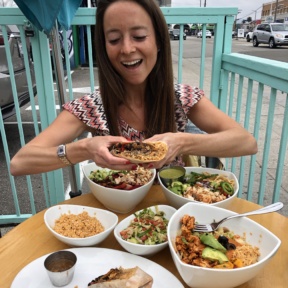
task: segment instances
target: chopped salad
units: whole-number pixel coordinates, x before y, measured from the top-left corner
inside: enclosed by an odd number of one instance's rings
[[[150,208],[146,208],[142,210],[135,213],[135,218],[133,219],[128,227],[120,232],[121,238],[129,242],[146,245],[151,245],[163,243],[168,240],[167,233],[168,219],[165,218],[165,213],[159,210],[157,206],[155,206],[155,212]]]
[[[185,176],[183,182],[177,181],[173,181],[167,188],[176,194],[192,200],[208,203],[213,203],[221,201],[226,199],[230,197],[234,194],[235,181],[223,175],[217,174],[211,174],[207,172],[199,173],[195,172],[191,172]]]
[[[130,170],[132,171],[124,170],[120,170],[100,169],[90,172],[89,179],[98,184],[105,187],[110,188],[125,190],[130,190],[135,189],[144,185],[148,183],[151,179],[153,174],[152,170],[148,169],[138,166],[136,170]]]

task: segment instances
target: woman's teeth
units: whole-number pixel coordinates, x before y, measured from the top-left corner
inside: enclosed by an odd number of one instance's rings
[[[130,66],[135,66],[141,62],[141,60],[134,60],[136,61],[126,62],[122,62],[122,64],[128,67],[128,66],[132,67]]]

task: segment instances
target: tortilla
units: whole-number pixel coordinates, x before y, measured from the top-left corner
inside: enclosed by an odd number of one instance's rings
[[[108,271],[105,275],[102,275],[93,280],[88,284],[88,288],[128,288],[126,287],[135,288],[151,288],[153,283],[153,278],[148,274],[137,266],[136,267],[125,269],[121,267],[119,268],[113,268]]]
[[[111,152],[114,156],[127,159],[133,163],[147,163],[159,161],[163,159],[167,155],[168,147],[166,143],[159,141],[157,142],[123,142],[117,143],[112,147]]]

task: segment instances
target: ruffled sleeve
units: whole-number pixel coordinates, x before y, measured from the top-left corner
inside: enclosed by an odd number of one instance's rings
[[[199,100],[203,97],[204,97],[204,91],[201,89],[185,84],[175,84],[175,118],[177,125],[178,131],[183,132],[184,132],[186,126],[188,121],[187,115],[191,107],[198,103]]]
[[[84,123],[88,126],[95,129],[95,135],[109,135],[109,129],[107,123],[103,105],[99,89],[96,89],[92,94],[86,95],[82,97],[66,103],[63,106],[63,108],[75,116]]]

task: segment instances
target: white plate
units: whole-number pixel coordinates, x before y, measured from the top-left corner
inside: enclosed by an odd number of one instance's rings
[[[76,263],[74,278],[70,284],[62,287],[67,287],[72,288],[76,287],[81,288],[87,288],[88,283],[95,278],[108,272],[112,268],[117,268],[121,266],[124,268],[131,268],[137,266],[153,277],[153,288],[161,288],[165,287],[182,288],[184,287],[180,281],[171,273],[163,267],[152,261],[142,257],[125,252],[110,249],[98,248],[74,248],[72,249],[66,249],[75,253],[77,257],[77,265]],[[47,254],[33,261],[26,266],[18,273],[13,282],[11,288],[27,287],[32,288],[49,288],[54,287],[50,281],[44,267],[44,260],[50,254]]]

